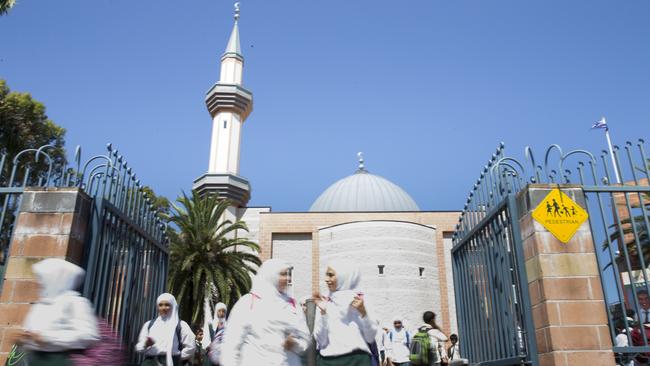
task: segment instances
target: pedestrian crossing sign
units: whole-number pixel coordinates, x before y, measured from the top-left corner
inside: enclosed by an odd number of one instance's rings
[[[532,213],[533,218],[541,224],[558,239],[563,243],[567,243],[573,236],[578,229],[588,218],[587,212],[568,196],[557,188],[552,190],[540,203]]]

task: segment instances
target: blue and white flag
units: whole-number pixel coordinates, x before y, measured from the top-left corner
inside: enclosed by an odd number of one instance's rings
[[[608,129],[607,122],[604,116],[599,121],[595,122],[592,126],[591,129]]]

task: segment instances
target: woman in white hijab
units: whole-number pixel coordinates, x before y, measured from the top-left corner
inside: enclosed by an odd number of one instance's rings
[[[19,336],[19,341],[28,352],[28,365],[48,366],[71,365],[67,352],[74,350],[86,349],[99,339],[97,327],[97,321],[91,303],[75,291],[83,282],[85,271],[81,268],[74,264],[58,258],[49,258],[33,265],[32,270],[41,288],[40,299],[31,308],[25,319],[22,332]]]
[[[251,291],[239,299],[231,311],[221,350],[221,366],[297,366],[301,365],[299,355],[305,351],[309,344],[309,334],[303,313],[294,300],[286,295],[289,276],[290,266],[281,260],[271,259],[263,263],[254,279]]]
[[[209,359],[212,365],[220,365],[219,362],[221,350],[221,345],[223,341],[223,337],[226,327],[227,306],[223,303],[216,303],[215,310],[215,320],[208,325],[208,332],[210,341],[207,348]]]
[[[187,323],[179,319],[178,314],[178,307],[174,296],[168,293],[162,293],[157,300],[158,316],[154,319],[146,322],[142,327],[137,344],[135,348],[137,352],[144,352],[145,358],[141,365],[154,366],[175,366],[182,365],[190,360],[195,351],[195,337],[191,329]]]
[[[340,260],[333,260],[328,264],[325,274],[325,279],[329,292],[329,296],[325,297],[317,293],[314,294],[314,301],[317,307],[314,330],[314,334],[319,352],[319,366],[371,366],[371,351],[369,345],[374,342],[378,327],[377,322],[371,318],[366,308],[363,294],[358,288],[361,278],[359,271],[352,263]]]

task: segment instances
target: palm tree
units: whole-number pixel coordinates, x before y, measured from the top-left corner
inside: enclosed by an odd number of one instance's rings
[[[11,9],[15,4],[15,0],[0,0],[0,16],[8,13],[9,9]]]
[[[176,200],[180,205],[173,204],[171,212],[170,223],[178,227],[178,231],[170,230],[170,256],[168,286],[170,292],[177,297],[181,318],[188,319],[195,323],[200,320],[205,299],[214,300],[216,296],[220,301],[232,306],[239,297],[248,292],[251,286],[251,275],[261,262],[255,253],[259,250],[258,245],[244,238],[237,237],[238,230],[249,231],[243,220],[234,222],[224,219],[224,214],[230,205],[229,201],[220,199],[214,195],[201,196],[194,191],[191,198],[184,194]]]

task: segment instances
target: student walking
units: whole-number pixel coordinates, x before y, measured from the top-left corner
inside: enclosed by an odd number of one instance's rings
[[[447,340],[447,336],[441,331],[435,320],[436,314],[430,310],[423,313],[423,318],[424,324],[419,328],[419,332],[425,331],[429,335],[432,357],[429,358],[429,366],[435,366],[440,365],[443,360],[446,362],[447,357],[444,353],[444,344]]]
[[[387,337],[388,339],[386,343],[386,357],[393,366],[410,366],[410,343],[413,335],[405,329],[402,322],[401,317],[395,317],[393,324],[393,329],[390,330]]]
[[[329,291],[329,296],[325,297],[316,292],[313,297],[317,307],[314,331],[314,335],[319,351],[318,366],[371,366],[371,352],[369,344],[373,343],[378,330],[377,322],[372,319],[365,305],[363,293],[358,288],[361,278],[359,271],[353,264],[342,261],[331,261],[327,267],[324,279]]]
[[[163,293],[157,299],[158,316],[154,319],[146,322],[143,325],[135,348],[137,352],[144,353],[145,358],[141,365],[146,366],[179,366],[189,363],[195,351],[196,346],[194,333],[187,323],[179,319],[178,314],[178,306],[175,297],[168,293]]]
[[[251,291],[239,299],[231,311],[221,350],[221,365],[226,366],[297,366],[301,365],[300,356],[308,347],[310,338],[304,314],[293,299],[286,294],[289,276],[290,266],[283,261],[276,259],[270,259],[263,263],[254,279]]]
[[[70,351],[86,349],[99,340],[97,321],[91,303],[76,291],[83,281],[85,274],[83,269],[74,264],[58,258],[49,258],[33,265],[32,270],[40,286],[40,297],[37,303],[33,304],[28,313],[23,324],[23,330],[18,336],[18,341],[27,352],[27,364],[39,366],[71,366],[72,362],[69,356]]]

